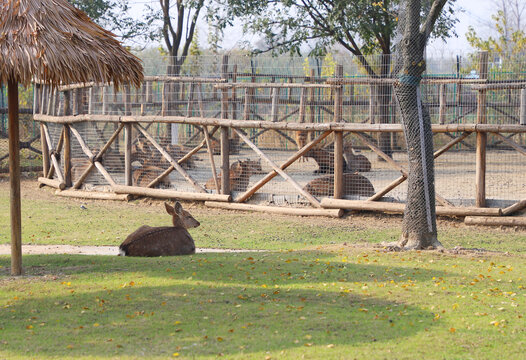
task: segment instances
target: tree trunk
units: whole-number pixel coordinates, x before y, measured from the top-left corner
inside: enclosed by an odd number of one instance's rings
[[[397,82],[394,89],[400,108],[408,152],[409,166],[407,201],[403,219],[402,234],[398,246],[407,249],[422,249],[441,246],[437,239],[435,203],[433,141],[429,112],[422,105],[419,86],[401,82]]]
[[[425,70],[425,62],[423,56],[428,34],[420,30],[420,16],[421,4],[420,0],[406,0],[399,24],[403,37],[397,47],[398,52],[395,67],[398,78],[394,85],[394,91],[399,105],[409,157],[409,170],[407,200],[403,221],[402,234],[399,241],[388,245],[402,249],[422,249],[442,247],[437,238],[435,202],[433,140],[430,117],[427,111],[422,105],[420,90],[421,75]]]

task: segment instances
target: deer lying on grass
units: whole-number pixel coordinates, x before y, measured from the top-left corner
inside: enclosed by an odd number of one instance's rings
[[[343,173],[343,195],[356,195],[365,197],[369,197],[375,194],[374,188],[370,181],[365,177],[357,173]],[[315,196],[334,196],[334,178],[331,174],[311,180],[303,189],[306,191]]]
[[[179,202],[175,202],[173,207],[166,203],[165,204],[166,211],[173,217],[173,226],[158,227],[142,226],[128,236],[119,247],[119,256],[137,256],[150,257],[163,256],[186,255],[195,254],[195,247],[194,240],[186,229],[198,227],[200,224],[189,212],[184,210]]]
[[[263,174],[260,160],[244,160],[234,162],[230,167],[230,172],[229,176],[230,182],[230,187],[232,191],[245,191],[248,186],[251,175]],[[214,179],[210,178],[205,185],[205,188],[211,190],[215,190],[216,188]],[[218,182],[221,183],[221,172],[218,176]]]

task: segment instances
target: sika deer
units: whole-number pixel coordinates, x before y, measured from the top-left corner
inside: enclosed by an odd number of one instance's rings
[[[369,160],[364,155],[360,154],[355,154],[351,144],[349,143],[345,145],[343,155],[345,160],[346,170],[351,173],[356,172],[369,172],[371,169],[371,164]]]
[[[174,207],[170,206],[167,202],[165,205],[166,211],[173,217],[173,226],[158,227],[142,226],[128,236],[125,240],[119,247],[119,256],[137,256],[150,257],[163,256],[186,255],[195,254],[195,247],[194,240],[186,229],[198,227],[200,224],[190,213],[184,210],[179,202],[175,202]]]
[[[371,164],[365,156],[360,154],[354,154],[351,144],[347,144],[344,148],[343,156],[345,161],[344,164],[344,172],[352,173],[357,172],[367,172],[371,170]],[[334,173],[334,153],[326,149],[318,148],[313,148],[304,155],[307,157],[312,157],[318,164],[319,168],[314,173],[326,174],[329,173]]]
[[[133,166],[134,165],[138,164],[138,167],[134,168],[132,175],[133,179],[133,185],[138,186],[147,187],[150,183],[161,175],[164,171],[163,169],[157,166],[151,165],[142,165],[138,162],[134,162]],[[165,188],[169,188],[172,184],[167,175],[161,180],[156,184]]]
[[[234,162],[230,167],[230,172],[229,176],[230,182],[230,187],[232,191],[245,191],[248,186],[251,175],[263,174],[260,160],[244,160]],[[205,185],[206,189],[212,190],[216,189],[215,183],[213,178],[210,178]],[[221,182],[221,172],[218,176],[218,181]]]
[[[374,188],[370,181],[365,177],[357,173],[343,173],[343,191],[344,195],[356,195],[365,197],[369,197],[375,194]],[[334,196],[334,178],[332,175],[328,175],[311,180],[303,189],[311,194],[315,196]]]

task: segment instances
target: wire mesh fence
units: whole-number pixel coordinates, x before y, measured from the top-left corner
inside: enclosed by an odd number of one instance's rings
[[[144,59],[147,76],[140,89],[93,85],[71,89],[67,106],[64,91],[50,91],[41,86],[35,97],[36,113],[62,117],[66,112],[95,116],[97,120],[72,124],[95,155],[118,129],[118,117],[129,116],[137,121],[131,131],[131,170],[133,186],[170,188],[180,191],[218,193],[222,161],[219,126],[214,126],[213,119],[242,121],[229,127],[229,181],[233,197],[238,199],[257,186],[251,201],[278,204],[309,205],[305,192],[317,199],[334,196],[335,148],[335,133],[325,134],[321,128],[310,130],[308,125],[341,122],[363,126],[362,131],[343,131],[343,198],[367,200],[380,191],[384,197],[404,202],[407,190],[401,175],[408,169],[405,140],[401,131],[383,132],[367,131],[367,126],[401,123],[389,75],[393,61],[384,57],[360,59],[330,53],[325,58],[222,56],[189,59],[178,74],[166,76],[169,58]],[[429,110],[434,125],[458,125],[483,123],[497,125],[520,124],[526,76],[523,64],[489,56],[483,75],[479,55],[465,58],[429,59],[422,87],[422,100]],[[433,139],[435,150],[447,147],[435,159],[437,194],[451,204],[468,206],[475,204],[476,135],[459,131],[436,132]],[[524,160],[525,135],[521,133],[502,133],[488,134],[485,195],[489,201],[508,203],[526,198],[526,166]],[[121,131],[100,160],[116,184],[126,184],[125,165],[125,131]],[[73,137],[71,146],[72,182],[78,180],[92,163],[77,139]],[[111,189],[108,179],[92,169],[82,185],[88,189]],[[156,144],[161,147],[176,161],[183,159],[180,172],[159,150]],[[277,125],[273,128],[246,125],[243,121]],[[58,143],[61,125],[55,125],[54,142]],[[312,143],[309,150],[296,157],[298,150]],[[302,128],[290,130],[287,124],[304,124]],[[278,175],[261,185],[273,170]],[[207,123],[192,122],[191,119],[207,119]],[[140,129],[149,134],[149,140]]]

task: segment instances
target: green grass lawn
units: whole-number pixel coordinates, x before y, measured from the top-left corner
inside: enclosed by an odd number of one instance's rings
[[[457,221],[439,221],[440,241],[449,248],[459,245],[501,251],[492,253],[459,255],[435,252],[416,252],[392,253],[369,247],[362,248],[350,245],[393,240],[399,235],[400,217],[369,215],[336,219],[304,218],[218,211],[196,206],[190,210],[203,225],[191,231],[198,247],[266,249],[271,251],[246,253],[210,253],[168,258],[128,258],[107,256],[53,255],[23,256],[25,276],[17,278],[9,277],[10,256],[0,256],[0,359],[135,358],[175,358],[282,359],[515,359],[523,357],[526,340],[524,309],[526,305],[526,234],[523,230],[468,227]],[[141,224],[166,225],[171,221],[163,212],[161,201],[148,206],[143,202],[86,202],[50,196],[49,190],[27,190],[33,183],[23,185],[23,243],[56,244],[116,245]],[[9,238],[7,184],[0,184],[0,237],[5,244]],[[79,208],[85,202],[87,210]]]
[[[445,255],[434,253],[388,253],[347,249],[331,252],[306,251],[224,254],[208,254],[171,258],[133,258],[54,255],[27,256],[23,259],[27,275],[18,279],[2,277],[0,291],[0,358],[166,358],[178,355],[182,358],[215,358],[221,354],[230,359],[297,359],[303,356],[309,359],[387,358],[392,359],[517,359],[522,356],[526,342],[524,311],[526,304],[525,258],[499,256],[492,259]],[[0,264],[7,271],[10,259],[0,256]]]

